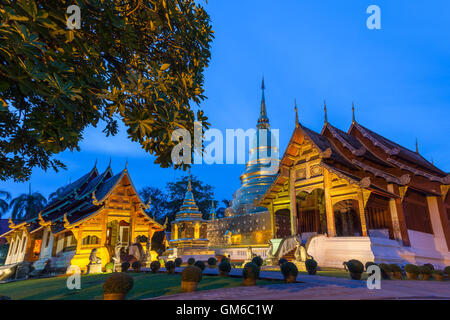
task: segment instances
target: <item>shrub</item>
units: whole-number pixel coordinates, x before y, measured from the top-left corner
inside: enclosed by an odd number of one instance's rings
[[[175,267],[180,267],[182,264],[182,258],[176,258],[174,262],[175,263]]]
[[[105,271],[108,272],[112,272],[114,269],[114,263],[112,262],[110,262],[106,264],[105,267]]]
[[[219,271],[229,273],[231,270],[231,265],[229,261],[225,260],[226,261],[222,261],[218,266]]]
[[[444,272],[440,270],[432,270],[432,274],[435,275],[437,275],[444,276]]]
[[[288,278],[291,276],[295,278],[296,278],[298,274],[298,270],[297,266],[293,263],[289,262],[285,263],[281,266],[281,272],[286,280]]]
[[[365,267],[366,272],[368,268],[369,267],[375,265],[376,267],[377,264],[373,262],[366,262]]]
[[[121,264],[121,268],[122,272],[127,272],[130,267],[130,263],[128,262],[124,262]]]
[[[450,275],[450,266],[446,266],[444,269],[444,271],[449,277]]]
[[[195,266],[190,265],[183,269],[182,273],[181,274],[181,280],[185,282],[200,282],[202,278],[202,270],[199,268]]]
[[[190,265],[194,265],[195,261],[195,259],[191,257],[192,258],[189,258],[187,262],[189,266]]]
[[[431,275],[432,271],[432,269],[428,266],[424,265],[420,267],[419,266],[420,274],[428,275]]]
[[[389,264],[388,267],[391,272],[402,272],[401,268],[396,264]]]
[[[158,272],[161,266],[161,263],[158,261],[154,261],[152,262],[151,262],[150,266],[152,274],[153,273],[154,273]]]
[[[251,262],[250,262],[246,264],[245,265],[243,269],[243,274],[242,274],[244,279],[253,279],[255,280],[259,278],[259,268],[255,263]]]
[[[390,276],[391,272],[388,265],[384,263],[382,263],[378,265],[380,268],[381,274],[383,279],[388,280],[390,279]]]
[[[360,274],[364,272],[364,265],[358,260],[353,259],[345,263],[349,271],[352,273]]]
[[[313,259],[308,259],[305,261],[305,265],[307,270],[310,275],[312,275],[316,274],[318,265],[316,261]]]
[[[280,266],[285,263],[288,262],[286,259],[283,258],[279,259],[279,263],[278,261],[279,266]]]
[[[172,261],[167,261],[165,264],[165,266],[167,273],[174,273],[175,269],[175,263]]]
[[[132,263],[132,267],[134,271],[139,272],[140,272],[141,267],[141,263],[140,261],[136,261]]]
[[[202,261],[197,261],[194,263],[194,267],[195,266],[201,269],[202,272],[205,268],[206,267],[204,262]]]
[[[252,261],[254,263],[260,268],[263,264],[264,261],[263,260],[260,256],[257,256],[253,258]]]
[[[406,264],[404,268],[405,272],[413,274],[419,274],[420,272],[420,270],[418,266],[411,264]]]
[[[434,266],[431,264],[427,263],[423,265],[429,268],[429,269],[433,271],[434,270]]]
[[[230,263],[230,259],[226,257],[222,257],[220,262],[225,262],[225,261],[229,263]]]
[[[210,257],[207,261],[208,265],[210,266],[214,266],[218,263],[217,262],[216,258],[212,257]]]
[[[133,287],[134,282],[132,277],[129,275],[125,273],[112,273],[106,280],[103,286],[103,290],[105,294],[127,294]]]

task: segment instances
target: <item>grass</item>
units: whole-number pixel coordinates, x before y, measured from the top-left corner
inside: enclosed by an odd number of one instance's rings
[[[85,275],[81,276],[81,290],[69,290],[66,285],[67,277],[65,276],[41,279],[34,279],[0,284],[0,295],[8,296],[15,300],[101,300],[103,293],[103,283],[110,274],[101,274],[97,275]],[[127,294],[127,299],[143,299],[166,295],[181,293],[181,278],[179,274],[173,274],[171,275],[163,273],[154,274],[150,273],[130,273],[134,280],[134,288]],[[222,288],[228,288],[240,286],[242,279],[229,277],[209,276],[204,275],[202,280],[198,286],[198,290],[208,290]],[[281,281],[258,280],[256,285],[263,285],[275,283],[281,283]]]

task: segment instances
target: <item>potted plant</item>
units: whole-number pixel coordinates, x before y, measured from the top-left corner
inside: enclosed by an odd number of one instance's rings
[[[192,257],[188,259],[187,262],[188,265],[192,265],[193,266],[195,262],[195,258],[192,258]]]
[[[369,267],[374,265],[377,266],[377,264],[373,262],[366,262],[365,267],[366,273]]]
[[[437,270],[433,270],[432,273],[433,278],[438,281],[443,281],[444,277],[444,275],[443,271]]]
[[[242,277],[243,275],[243,280],[242,284],[245,286],[252,286],[256,285],[256,281],[259,277],[259,268],[255,263],[251,262],[248,262],[244,267]]]
[[[197,288],[198,282],[200,282],[202,278],[202,272],[199,267],[194,266],[190,265],[183,269],[183,270],[181,274],[181,288],[183,292],[191,292],[196,290]]]
[[[430,277],[432,272],[432,269],[428,266],[422,265],[424,266],[419,267],[420,269],[420,274],[419,276],[421,280],[429,280]]]
[[[140,272],[141,268],[141,266],[142,266],[140,261],[136,261],[132,263],[132,267],[135,272]]]
[[[201,269],[202,273],[206,267],[204,262],[202,261],[197,261],[194,263],[194,267],[195,266]]]
[[[154,273],[158,272],[161,266],[161,263],[158,261],[152,261],[150,265],[151,272]]]
[[[364,272],[364,265],[358,260],[353,259],[345,263],[346,267],[347,266],[351,279],[354,280],[361,280],[362,273]]]
[[[228,275],[231,270],[231,265],[229,261],[227,260],[222,260],[218,267],[219,271],[219,275],[222,276],[228,276]]]
[[[253,258],[252,261],[254,263],[259,267],[257,268],[261,268],[261,265],[262,267],[264,261],[263,260],[260,256],[257,256]]]
[[[217,263],[217,262],[216,258],[212,257],[210,257],[207,261],[209,269],[210,268],[215,268]]]
[[[447,275],[448,278],[450,278],[450,266],[446,266],[444,269],[444,271]]]
[[[172,274],[175,273],[175,263],[172,261],[168,261],[165,263],[165,267],[168,274]]]
[[[122,273],[115,272],[110,275],[106,280],[103,286],[103,293],[104,291],[103,300],[124,300],[126,295],[133,287],[133,278],[129,275],[125,273],[121,272]]]
[[[279,258],[278,265],[280,266],[285,263],[288,262],[285,258],[281,258],[280,260]]]
[[[110,273],[114,270],[114,263],[112,262],[110,262],[106,264],[105,267],[105,272]]]
[[[394,279],[401,280],[402,278],[402,271],[400,267],[396,264],[390,264],[389,266],[389,270],[392,272]]]
[[[390,280],[392,278],[393,274],[390,269],[388,265],[384,263],[380,263],[382,264],[379,264],[380,269],[382,278],[385,280]]]
[[[317,262],[313,259],[307,259],[305,262],[305,266],[309,275],[315,275],[317,271],[318,266]]]
[[[226,257],[222,257],[220,261],[221,262],[225,262],[225,261],[229,263],[231,262],[229,258]]]
[[[411,264],[406,264],[404,268],[408,279],[413,280],[417,280],[417,278],[420,272],[419,267],[415,265]]]
[[[182,263],[182,258],[177,258],[174,260],[175,266],[176,267],[181,267]]]
[[[123,262],[121,265],[121,271],[123,272],[127,272],[130,267],[130,263],[128,262]]]
[[[432,264],[428,263],[424,264],[424,266],[425,266],[432,270],[432,271],[435,270],[434,266]]]
[[[289,262],[285,263],[281,266],[281,271],[285,280],[286,283],[295,283],[298,274],[298,270],[297,266],[293,263]]]

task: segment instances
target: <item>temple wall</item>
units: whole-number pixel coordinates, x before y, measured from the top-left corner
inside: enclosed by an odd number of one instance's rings
[[[270,212],[266,211],[258,213],[238,215],[232,216],[210,221],[208,222],[207,236],[210,247],[229,247],[233,245],[239,246],[252,245],[265,245],[272,237]],[[225,235],[229,230],[229,236]]]

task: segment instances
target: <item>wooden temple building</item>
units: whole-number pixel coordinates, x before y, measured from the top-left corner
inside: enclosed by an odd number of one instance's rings
[[[16,224],[10,221],[10,230],[2,236],[7,238],[10,245],[5,265],[11,265],[26,262],[32,263],[35,270],[43,269],[45,261],[51,260],[52,267],[63,272],[71,265],[79,266],[83,272],[89,263],[92,250],[97,248],[97,257],[101,259],[102,266],[111,261],[115,253],[115,249],[119,242],[123,255],[128,255],[127,248],[136,241],[141,243],[145,250],[147,240],[152,238],[155,232],[166,229],[150,217],[145,211],[149,206],[140,199],[126,168],[115,176],[110,167],[100,174],[95,165],[92,170],[74,182],[63,188],[59,193],[59,197],[40,212],[38,217],[21,223]],[[156,259],[156,251],[152,258]]]
[[[353,122],[347,133],[335,127],[327,121],[325,104],[325,124],[320,134],[299,123],[296,109],[296,124],[289,143],[281,160],[279,173],[274,182],[261,198],[255,200],[255,204],[267,207],[271,214],[271,226],[274,239],[286,239],[293,236],[300,237],[307,243],[308,253],[318,261],[319,265],[342,268],[342,263],[350,259],[381,262],[404,263],[431,263],[442,266],[450,265],[450,175],[438,168],[421,156],[418,149],[414,152],[393,142],[358,123],[355,119],[353,106]]]

